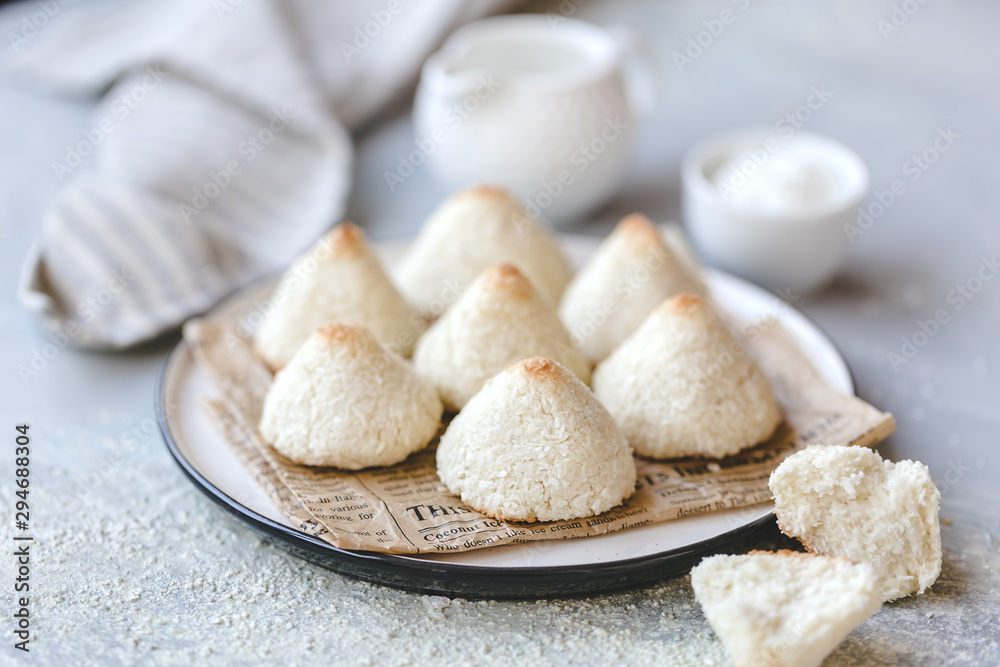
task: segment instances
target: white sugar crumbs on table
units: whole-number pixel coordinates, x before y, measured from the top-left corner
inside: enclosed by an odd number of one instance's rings
[[[38,450],[32,474],[46,481],[32,490],[37,519],[34,567],[38,637],[32,645],[31,664],[63,667],[67,665],[329,665],[334,654],[338,665],[418,665],[447,660],[449,664],[505,665],[727,665],[726,655],[695,604],[687,576],[637,591],[584,599],[512,602],[478,601],[407,593],[351,580],[302,561],[270,545],[225,515],[187,481],[152,431],[128,448],[118,434],[145,423],[149,415],[124,415],[61,432],[37,423],[35,437],[52,445]],[[933,611],[935,636],[948,637],[949,646],[983,664],[996,663],[1000,646],[962,637],[994,615],[1000,600],[996,593],[967,595],[960,606],[955,597],[973,574],[986,572],[992,584],[983,591],[1000,591],[1000,557],[979,526],[947,525],[946,544],[962,546],[946,552],[945,569],[937,585],[920,598],[895,603],[855,631],[833,656],[835,663],[888,664],[931,650],[911,640],[927,630],[926,613]],[[0,498],[13,498],[10,481],[0,478]],[[0,540],[10,541],[11,527],[0,521]],[[3,576],[11,580],[11,563],[5,558]]]
[[[40,517],[37,550],[39,636],[32,648],[32,663],[44,665],[167,664],[315,664],[336,653],[339,664],[406,665],[459,656],[459,663],[492,664],[571,662],[577,664],[724,664],[722,652],[691,608],[686,613],[691,623],[664,628],[659,621],[676,598],[688,607],[683,579],[645,591],[584,600],[508,602],[474,601],[406,593],[348,579],[295,558],[257,538],[255,534],[226,517],[182,476],[157,438],[147,437],[110,470],[106,481],[76,497],[78,482],[113,458],[119,441],[78,432],[71,434],[83,447],[38,456],[50,482],[35,495]],[[0,527],[0,539],[10,539],[10,527]]]

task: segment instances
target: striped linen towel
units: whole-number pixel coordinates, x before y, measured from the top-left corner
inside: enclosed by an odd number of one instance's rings
[[[54,0],[17,4],[0,11],[0,30],[11,46],[0,54],[0,73],[59,92],[101,96],[89,123],[51,166],[62,187],[42,220],[40,235],[24,266],[19,292],[22,303],[76,346],[117,349],[143,342],[175,327],[250,280],[283,267],[343,214],[350,185],[352,150],[349,132],[370,119],[408,89],[425,57],[456,26],[510,3],[500,0],[472,3],[450,0],[423,3],[389,0],[322,4],[312,0]]]

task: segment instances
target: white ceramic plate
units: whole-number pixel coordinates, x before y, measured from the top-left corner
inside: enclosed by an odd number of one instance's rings
[[[219,393],[197,366],[182,340],[166,360],[157,392],[157,410],[163,434],[172,453],[197,486],[215,501],[273,541],[303,557],[340,572],[389,585],[428,592],[493,597],[532,597],[589,593],[638,585],[682,571],[696,558],[721,550],[769,520],[774,506],[770,504],[691,517],[590,538],[488,548],[459,554],[388,555],[340,550],[295,529],[252,478],[197,404],[200,396]],[[825,380],[841,392],[853,393],[853,383],[847,366],[832,342],[805,316],[769,292],[730,275],[708,269],[705,277],[718,303],[746,322],[773,315],[792,333]],[[273,278],[234,295],[215,308],[215,313],[241,318],[255,309],[255,303],[267,297],[276,282]],[[600,238],[562,234],[563,247],[578,265],[596,248]],[[387,267],[405,248],[405,243],[378,246]]]

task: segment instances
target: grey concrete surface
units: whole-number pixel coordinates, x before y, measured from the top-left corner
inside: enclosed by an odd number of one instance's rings
[[[662,64],[660,106],[642,131],[628,183],[616,200],[574,229],[604,234],[621,214],[639,209],[661,220],[679,216],[678,164],[685,148],[708,133],[745,125],[772,126],[805,103],[814,85],[833,93],[802,125],[852,145],[871,167],[873,194],[900,178],[907,188],[856,241],[850,264],[830,288],[794,299],[835,341],[852,367],[860,396],[895,414],[900,428],[879,449],[887,458],[925,461],[942,492],[943,575],[927,594],[888,605],[853,633],[826,665],[1000,665],[1000,454],[1000,280],[985,281],[969,298],[954,296],[1000,248],[1000,188],[995,187],[1000,140],[1000,82],[998,75],[1000,5],[989,2],[713,2],[569,1],[537,5],[598,23],[630,25],[648,37]],[[225,517],[181,476],[152,427],[152,384],[170,340],[117,356],[63,349],[30,378],[19,372],[50,340],[16,304],[13,293],[22,258],[38,231],[41,212],[59,185],[50,167],[85,125],[90,102],[41,96],[0,83],[0,400],[5,458],[0,468],[0,541],[5,552],[12,541],[14,424],[29,422],[34,439],[32,502],[36,538],[32,575],[34,642],[27,657],[12,649],[13,559],[5,556],[0,567],[0,662],[46,665],[217,664],[569,664],[728,664],[682,577],[639,591],[580,600],[498,603],[426,598],[345,579],[294,559]],[[445,194],[422,169],[391,192],[383,176],[413,144],[405,110],[362,137],[351,215],[376,238],[409,234]],[[736,17],[692,62],[678,68],[674,57],[725,8]],[[941,308],[949,318],[912,358],[894,368],[889,359]],[[948,129],[959,137],[924,170],[911,161]],[[760,547],[789,545],[774,529],[760,538]]]

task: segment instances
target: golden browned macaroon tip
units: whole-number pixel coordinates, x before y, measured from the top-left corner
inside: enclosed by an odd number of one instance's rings
[[[490,198],[500,198],[507,199],[512,197],[510,191],[500,186],[484,184],[467,188],[459,193],[464,196]]]
[[[650,251],[658,254],[664,252],[668,257],[674,253],[666,243],[661,235],[659,228],[643,213],[633,213],[621,219],[613,233],[635,251]]]
[[[341,323],[329,323],[317,330],[317,333],[325,338],[328,342],[342,344],[374,340],[373,336],[367,328],[357,325]]]
[[[320,243],[335,256],[353,256],[359,253],[365,244],[364,232],[357,225],[350,221],[344,221],[328,233]]]
[[[491,267],[484,272],[482,287],[487,290],[501,292],[507,296],[521,300],[526,300],[532,297],[533,288],[530,282],[512,263],[501,263]]]
[[[705,303],[703,299],[696,295],[688,293],[681,293],[667,299],[661,304],[660,309],[666,312],[681,314],[693,315],[703,309]]]
[[[621,219],[615,228],[628,235],[659,239],[659,233],[656,227],[645,214],[636,212],[628,215]]]
[[[550,358],[544,357],[535,357],[522,360],[508,367],[507,371],[516,371],[526,376],[530,376],[545,379],[549,379],[558,377],[562,377],[563,373],[558,364]]]

